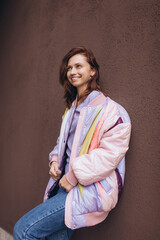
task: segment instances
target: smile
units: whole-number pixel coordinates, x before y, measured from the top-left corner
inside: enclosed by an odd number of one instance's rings
[[[80,77],[72,77],[71,79],[72,81],[76,81],[80,79]]]

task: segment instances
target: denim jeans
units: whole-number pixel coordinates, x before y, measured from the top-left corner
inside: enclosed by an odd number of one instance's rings
[[[64,222],[65,205],[65,201],[67,196],[67,193],[64,188],[60,188],[57,194],[48,200],[41,204],[36,207],[27,213],[20,219],[19,219],[14,228],[13,237],[14,235],[14,240],[35,240],[39,239],[52,240],[69,240],[73,232],[71,229],[67,228]]]

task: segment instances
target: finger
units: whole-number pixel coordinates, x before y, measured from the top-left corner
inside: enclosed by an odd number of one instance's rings
[[[61,173],[61,171],[58,167],[58,165],[55,165],[54,168],[55,173],[58,175],[62,174]]]
[[[60,177],[61,173],[61,170],[60,170],[57,162],[53,162],[50,169],[53,170],[53,174],[59,177]]]
[[[49,175],[55,180],[58,180],[59,178],[60,177],[56,175],[55,177],[55,174],[51,171],[49,171]]]
[[[56,163],[55,162],[54,167],[55,171],[59,170],[58,169],[58,164]]]
[[[57,175],[55,167],[53,167],[55,166],[51,167],[50,171],[52,175],[55,175],[53,176],[57,177]]]
[[[61,175],[61,171],[58,169],[56,172],[57,176],[60,176]]]
[[[58,177],[57,177],[50,175],[52,179],[54,179],[56,181],[60,178]]]

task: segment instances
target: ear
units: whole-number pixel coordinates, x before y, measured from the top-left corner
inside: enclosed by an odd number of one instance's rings
[[[96,72],[95,68],[91,68],[91,72],[90,76],[93,77],[94,76]]]

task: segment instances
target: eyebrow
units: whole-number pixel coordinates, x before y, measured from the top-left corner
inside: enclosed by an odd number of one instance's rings
[[[78,65],[78,64],[81,65],[83,64],[78,62],[73,65]],[[72,65],[68,65],[68,67],[71,67]]]

